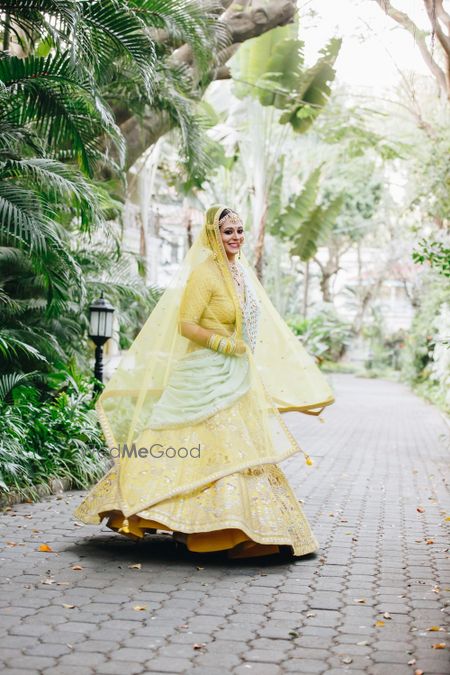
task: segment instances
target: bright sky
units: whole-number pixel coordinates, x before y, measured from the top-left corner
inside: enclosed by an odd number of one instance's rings
[[[399,80],[399,70],[406,72],[414,71],[423,74],[430,74],[424,62],[412,36],[392,19],[386,16],[374,0],[298,0],[301,20],[300,36],[305,42],[305,57],[308,65],[315,61],[318,50],[333,36],[343,36],[343,43],[336,65],[338,81],[379,94],[384,89],[394,87]],[[407,13],[419,27],[429,29],[429,23],[421,0],[393,0],[392,4],[398,9]],[[314,18],[308,15],[311,10],[318,13]]]

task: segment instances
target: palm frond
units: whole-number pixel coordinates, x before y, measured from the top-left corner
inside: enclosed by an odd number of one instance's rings
[[[27,247],[33,250],[43,252],[46,247],[46,239],[45,232],[51,222],[42,214],[42,205],[38,195],[34,191],[12,184],[0,181],[0,244],[20,248]]]
[[[20,384],[28,383],[33,380],[33,378],[37,371],[35,371],[28,373],[11,373],[0,375],[0,400],[5,400],[11,393],[14,388]]]
[[[1,117],[11,124],[25,126],[31,123],[39,135],[53,152],[63,151],[64,155],[75,159],[86,173],[92,175],[94,165],[99,153],[104,154],[104,144],[101,138],[106,134],[118,150],[119,160],[123,165],[125,151],[123,138],[110,110],[92,90],[89,81],[86,77],[82,78],[73,63],[69,52],[51,54],[45,58],[32,55],[23,60],[17,57],[0,58],[0,81],[4,83],[10,100],[4,101]]]
[[[80,217],[82,226],[88,228],[98,225],[102,219],[93,188],[83,177],[83,176],[68,165],[57,161],[45,158],[32,158],[17,160],[11,159],[0,163],[0,180],[15,178],[17,182],[27,185],[33,184],[38,189],[41,196],[51,202],[57,202],[61,199],[65,204],[72,206]]]
[[[18,338],[12,330],[0,329],[0,353],[4,359],[9,360],[22,356],[27,358],[44,362],[48,360],[32,345]]]

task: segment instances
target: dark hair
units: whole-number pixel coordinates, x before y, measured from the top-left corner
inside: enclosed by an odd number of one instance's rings
[[[219,220],[220,220],[227,215],[234,212],[230,209],[227,208],[223,209],[219,216]]]

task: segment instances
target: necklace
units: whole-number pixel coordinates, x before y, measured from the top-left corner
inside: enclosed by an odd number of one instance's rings
[[[245,292],[244,283],[241,271],[236,262],[232,262],[234,263],[229,263],[231,274],[235,283],[237,292],[240,300],[243,303],[245,299]]]
[[[229,263],[230,270],[233,277],[237,284],[240,286],[242,285],[242,275],[236,263],[234,261],[233,263]]]

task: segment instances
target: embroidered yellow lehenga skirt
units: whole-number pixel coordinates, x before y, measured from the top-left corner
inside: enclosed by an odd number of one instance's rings
[[[105,519],[109,528],[134,539],[142,538],[146,532],[157,530],[170,531],[175,540],[183,542],[191,552],[227,551],[228,557],[235,558],[272,554],[280,551],[280,546],[290,547],[293,554],[299,556],[314,552],[319,546],[300,504],[277,462],[282,456],[268,445],[267,437],[262,436],[261,411],[256,404],[248,378],[248,371],[245,360],[202,349],[187,356],[174,373],[149,422],[136,440],[136,448],[153,449],[155,456],[123,456],[91,490],[76,509],[73,514],[84,523],[97,524]],[[186,381],[190,383],[191,398],[186,396]]]

